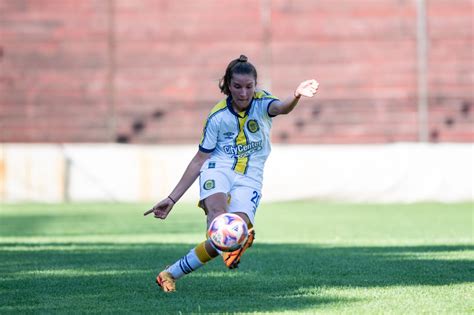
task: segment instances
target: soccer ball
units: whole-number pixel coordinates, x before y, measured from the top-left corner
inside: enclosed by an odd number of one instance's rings
[[[244,220],[238,215],[231,213],[225,213],[218,216],[212,221],[208,230],[208,235],[214,246],[221,251],[229,252],[237,250],[244,244],[248,237],[248,227]]]

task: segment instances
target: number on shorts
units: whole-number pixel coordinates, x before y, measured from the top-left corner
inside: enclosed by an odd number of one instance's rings
[[[251,198],[251,202],[256,206],[254,207],[258,207],[261,196],[257,191],[253,191],[253,197]]]

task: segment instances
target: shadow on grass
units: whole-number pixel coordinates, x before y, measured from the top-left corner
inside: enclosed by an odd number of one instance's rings
[[[474,246],[357,247],[333,247],[297,244],[257,244],[245,255],[240,269],[228,271],[217,259],[198,271],[187,276],[178,282],[178,292],[174,294],[162,294],[154,283],[155,274],[166,265],[173,262],[187,252],[193,246],[180,244],[98,244],[94,243],[72,244],[43,243],[39,244],[0,244],[0,275],[0,294],[3,300],[0,310],[44,312],[61,311],[167,313],[251,312],[294,311],[317,308],[330,303],[350,303],[358,300],[324,295],[321,288],[336,287],[381,287],[407,285],[444,285],[474,282],[472,259],[444,259],[461,251],[474,250]]]

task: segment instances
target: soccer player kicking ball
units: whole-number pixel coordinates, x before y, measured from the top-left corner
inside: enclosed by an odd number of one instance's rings
[[[179,182],[169,195],[144,214],[154,213],[155,218],[165,219],[175,204],[199,176],[200,187],[200,206],[206,214],[208,227],[215,217],[226,212],[235,213],[244,219],[249,229],[248,239],[241,248],[233,252],[221,252],[208,240],[202,242],[173,264],[158,274],[156,281],[165,292],[176,291],[175,282],[183,276],[199,268],[221,254],[227,267],[231,269],[238,267],[242,255],[253,243],[255,236],[253,227],[255,214],[261,198],[262,182],[264,165],[271,150],[270,139],[270,132],[273,117],[291,112],[297,104],[301,96],[312,97],[318,88],[318,82],[314,79],[301,82],[292,96],[283,101],[265,91],[256,89],[257,81],[257,71],[243,54],[239,58],[230,62],[223,77],[220,81],[219,88],[227,97],[215,105],[211,111],[204,126],[198,152],[192,159]]]

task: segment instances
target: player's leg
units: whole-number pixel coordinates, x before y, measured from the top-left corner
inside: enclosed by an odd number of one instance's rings
[[[191,249],[188,253],[179,259],[173,264],[169,266],[158,275],[156,281],[159,286],[166,292],[171,292],[176,290],[176,281],[185,275],[190,273],[200,268],[206,263],[218,255],[212,256],[206,248],[206,242],[202,242],[195,247]]]
[[[184,256],[182,257],[173,264],[169,266],[158,275],[156,280],[158,285],[166,292],[171,292],[176,290],[175,284],[177,280],[201,267],[209,261],[218,256],[219,256],[219,252],[213,247],[209,239],[202,242],[192,249]],[[207,215],[207,227],[216,216],[226,212],[227,204],[227,193],[217,193],[204,199],[202,205]]]
[[[229,269],[237,268],[245,251],[253,244],[255,237],[255,231],[253,227],[255,214],[258,207],[261,196],[260,189],[250,188],[252,187],[237,186],[231,190],[231,198],[228,211],[240,215],[246,222],[249,229],[249,236],[245,244],[239,249],[235,251],[226,253],[222,253],[222,255],[224,262]]]
[[[233,269],[238,268],[242,256],[246,250],[252,246],[255,239],[255,229],[254,229],[252,224],[248,222],[248,231],[249,233],[248,238],[241,248],[232,252],[222,252],[222,255],[224,262],[229,269]],[[235,213],[241,216],[242,217],[241,213]]]
[[[228,197],[227,193],[218,192],[205,198],[201,204],[204,206],[203,209],[207,216],[207,229],[213,220],[219,215],[227,212],[227,203]]]

